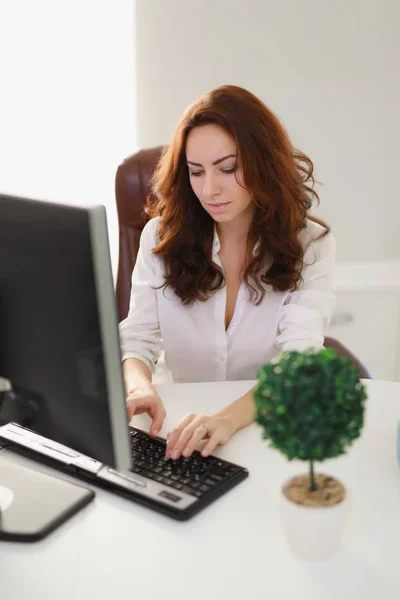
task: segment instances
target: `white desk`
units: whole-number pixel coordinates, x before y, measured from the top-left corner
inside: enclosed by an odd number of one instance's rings
[[[251,473],[248,479],[188,522],[180,523],[97,488],[95,501],[43,541],[33,545],[0,542],[0,597],[6,600],[85,600],[92,598],[99,600],[146,600],[166,597],[176,600],[259,600],[266,598],[280,600],[398,600],[400,596],[400,470],[396,458],[396,423],[400,413],[400,383],[372,381],[368,384],[369,394],[366,424],[361,438],[357,440],[348,455],[325,463],[323,469],[341,478],[351,492],[352,510],[339,554],[326,562],[306,563],[296,560],[288,551],[280,523],[279,510],[280,485],[287,477],[306,468],[302,463],[290,463],[261,440],[260,429],[254,425],[241,432],[224,448],[217,450],[220,455],[248,467]],[[164,433],[189,411],[213,412],[236,398],[252,386],[252,381],[231,383],[165,385],[158,386],[169,414]],[[148,423],[145,416],[136,418],[136,424]],[[16,456],[16,461],[26,464],[28,460]]]

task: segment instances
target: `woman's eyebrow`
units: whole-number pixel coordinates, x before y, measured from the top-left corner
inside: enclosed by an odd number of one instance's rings
[[[230,154],[218,159],[211,164],[216,165],[217,165],[222,162],[228,158],[236,158],[236,155],[234,154]],[[187,160],[186,163],[195,166],[202,167],[203,165],[199,163],[197,163]]]

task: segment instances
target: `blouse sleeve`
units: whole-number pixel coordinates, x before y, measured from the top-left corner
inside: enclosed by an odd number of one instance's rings
[[[336,245],[333,237],[330,232],[324,237],[310,243],[304,255],[304,264],[302,272],[302,281],[297,290],[290,293],[280,312],[278,323],[278,333],[275,342],[281,352],[296,350],[301,351],[310,348],[318,350],[324,347],[324,333],[330,321],[335,301],[335,297],[332,292],[332,282],[335,263]]]
[[[142,231],[137,259],[132,274],[132,283],[128,316],[120,323],[119,328],[122,356],[122,361],[132,357],[142,360],[149,368],[154,375],[155,365],[160,356],[162,345],[158,313],[157,290],[153,289],[158,285],[155,264],[157,260],[152,251],[156,244],[155,239],[155,232],[158,219],[151,219],[145,226]]]

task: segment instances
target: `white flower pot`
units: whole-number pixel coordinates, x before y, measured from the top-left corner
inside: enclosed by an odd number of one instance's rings
[[[291,552],[298,558],[304,560],[323,560],[332,556],[339,547],[346,520],[350,510],[350,503],[347,492],[344,500],[334,506],[320,507],[310,507],[297,504],[289,500],[282,491],[281,496],[281,516],[285,533]]]

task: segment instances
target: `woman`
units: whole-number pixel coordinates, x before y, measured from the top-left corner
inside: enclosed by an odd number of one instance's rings
[[[324,330],[331,316],[334,299],[331,288],[336,243],[327,226],[308,214],[313,199],[320,200],[314,190],[313,165],[310,159],[293,148],[286,132],[274,114],[250,92],[235,86],[222,86],[204,95],[185,112],[157,167],[153,182],[153,200],[146,209],[151,219],[143,229],[138,256],[132,276],[132,288],[129,315],[120,325],[128,415],[148,412],[152,419],[150,433],[156,436],[166,416],[163,404],[151,382],[155,364],[163,347],[166,361],[175,381],[197,381],[254,380],[260,367],[283,351],[323,348]],[[174,459],[191,454],[201,441],[205,457],[229,440],[234,433],[254,421],[252,389],[216,415],[188,415],[168,437],[167,456]]]

